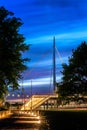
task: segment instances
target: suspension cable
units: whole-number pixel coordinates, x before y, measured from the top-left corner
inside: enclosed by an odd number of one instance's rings
[[[61,63],[65,63],[64,62],[61,55],[60,54],[56,46],[55,48],[57,53],[60,59]]]
[[[43,55],[33,66],[37,67],[36,66],[49,54],[51,46]],[[33,67],[29,72],[29,73],[26,73],[25,76],[27,76],[27,75],[36,68]]]

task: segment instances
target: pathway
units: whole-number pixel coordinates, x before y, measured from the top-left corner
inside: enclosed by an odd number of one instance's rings
[[[39,130],[40,124],[40,117],[35,115],[34,113],[25,112],[24,114],[23,112],[19,114],[14,114],[9,117],[5,119],[0,120],[0,130]]]

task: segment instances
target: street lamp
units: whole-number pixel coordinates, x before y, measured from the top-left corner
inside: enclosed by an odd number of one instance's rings
[[[31,81],[31,113],[32,111],[32,79]]]

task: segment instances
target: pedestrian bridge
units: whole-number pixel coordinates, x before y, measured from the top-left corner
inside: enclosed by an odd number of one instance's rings
[[[28,99],[27,102],[23,104],[21,108],[19,109],[24,110],[34,110],[41,106],[43,104],[50,99],[53,98],[57,97],[57,95],[33,95],[30,99],[29,97],[29,101]]]

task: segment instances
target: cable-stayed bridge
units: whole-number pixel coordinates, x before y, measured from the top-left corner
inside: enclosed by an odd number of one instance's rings
[[[41,94],[37,95],[39,94],[33,95],[32,90],[32,79],[31,81],[31,85],[30,89],[31,87],[30,92],[31,90],[30,95],[29,101],[27,97],[26,102],[24,101],[23,101],[24,100],[25,100],[24,98],[26,97],[24,97],[25,95],[23,83],[23,79],[22,81],[22,85],[21,83],[22,87],[22,99],[23,99],[23,100],[22,100],[21,99],[19,100],[15,99],[12,101],[11,99],[6,101],[11,101],[11,103],[17,101],[21,102],[22,101],[24,102],[23,103],[25,104],[20,108],[23,109],[28,109],[28,110],[32,109],[32,110],[36,109],[41,105],[45,103],[46,104],[48,102],[48,100],[52,99],[52,102],[52,103],[51,102],[50,100],[49,102],[51,103],[49,104],[58,104],[56,102],[56,100],[58,96],[55,94],[56,87],[55,83],[56,85],[56,56],[55,52],[57,52],[58,55],[61,61],[62,61],[62,58],[59,52],[56,47],[55,42],[55,36],[53,39],[53,56],[51,57],[54,57],[50,59],[52,59],[52,64],[51,68],[52,66],[51,72],[50,81],[49,85],[50,83],[49,92],[48,94],[43,94],[45,95]],[[49,51],[45,53],[43,57],[42,59],[41,57],[41,60],[45,57],[47,56]],[[53,93],[51,92],[50,91],[51,87],[53,87]],[[39,63],[38,61],[35,65],[35,66],[38,65],[39,65]],[[31,69],[30,72],[31,73],[33,69]],[[25,73],[28,74],[30,73]],[[44,85],[44,82],[43,83]],[[54,98],[54,101],[53,99]]]

